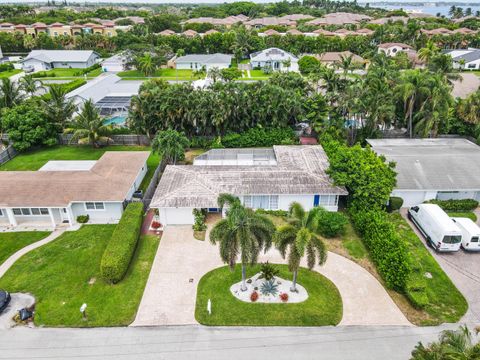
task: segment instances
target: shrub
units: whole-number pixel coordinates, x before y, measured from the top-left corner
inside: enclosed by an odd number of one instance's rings
[[[264,147],[270,147],[274,145],[280,145],[282,144],[287,145],[296,143],[296,138],[293,129],[287,128],[276,128],[272,129],[252,128],[242,133],[231,133],[224,136],[221,140],[222,145],[226,148]]]
[[[422,309],[429,303],[429,299],[426,290],[426,281],[421,273],[414,273],[408,280],[406,285],[405,294],[414,307],[418,309]]]
[[[122,280],[129,266],[130,262],[135,250],[140,233],[143,217],[143,205],[140,201],[129,204],[126,208],[119,223],[116,227],[105,249],[101,262],[101,273],[103,278],[107,281],[113,283],[117,283]]]
[[[98,63],[87,68],[76,71],[73,75],[76,76],[81,76],[87,74],[92,71],[101,67],[102,66]]]
[[[68,93],[86,84],[86,81],[82,79],[77,79],[67,83],[56,85],[64,88],[65,92]],[[48,93],[41,95],[40,98],[45,101],[46,101],[50,100],[51,96],[49,93]]]
[[[279,271],[280,270],[276,269],[271,263],[270,265],[268,261],[267,262],[262,264],[261,267],[261,274],[259,278],[262,279],[264,279],[268,281],[272,280],[276,276],[278,275]]]
[[[273,280],[269,280],[263,282],[260,288],[261,293],[265,296],[272,295],[272,296],[276,296],[278,293],[278,285],[274,283],[276,282]]]
[[[388,211],[390,212],[399,210],[402,206],[404,201],[403,200],[401,197],[390,197],[389,200]]]
[[[192,227],[194,231],[204,231],[208,228],[207,227],[205,223],[205,219],[206,215],[205,212],[200,209],[193,209],[194,221],[194,223]]]
[[[288,211],[282,210],[272,210],[258,209],[254,212],[261,214],[263,214],[270,215],[280,217],[287,217],[288,215]]]
[[[253,291],[250,296],[250,300],[253,302],[256,302],[257,301],[259,297],[258,292],[254,291]]]
[[[318,223],[318,229],[321,235],[328,238],[335,237],[344,234],[345,230],[345,226],[347,225],[348,221],[345,215],[341,213],[337,212],[333,212],[325,211],[320,217]]]
[[[81,224],[84,224],[88,222],[89,220],[89,215],[79,215],[78,217],[77,215],[76,221]]]
[[[479,202],[473,199],[461,199],[457,200],[431,200],[426,202],[436,204],[446,211],[469,211],[473,210],[477,208],[479,204]]]
[[[279,296],[282,302],[287,302],[289,298],[289,297],[288,293],[281,293]]]
[[[7,63],[0,64],[0,72],[2,72],[9,71],[14,69],[14,67],[12,63],[7,62]]]
[[[385,280],[387,287],[403,292],[406,288],[406,284],[411,272],[409,253],[405,243],[397,234],[394,226],[388,219],[385,212],[378,210],[369,210],[359,209],[353,206],[350,210],[352,219],[356,228],[362,236],[363,241],[369,251],[371,257],[383,279]]]

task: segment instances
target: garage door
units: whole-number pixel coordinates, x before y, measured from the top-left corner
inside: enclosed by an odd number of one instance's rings
[[[426,193],[423,191],[405,191],[401,192],[396,192],[392,193],[392,196],[396,196],[400,197],[404,200],[403,207],[409,207],[423,203],[425,201],[425,197]]]

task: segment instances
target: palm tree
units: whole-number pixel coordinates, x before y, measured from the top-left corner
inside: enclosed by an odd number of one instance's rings
[[[464,100],[460,100],[457,109],[458,114],[460,118],[464,121],[468,123],[475,124],[480,124],[480,90],[478,90],[472,94]]]
[[[441,333],[439,337],[439,341],[430,344],[426,347],[420,342],[412,352],[411,360],[460,360],[474,360],[480,358],[480,343],[474,345],[472,339],[472,334],[466,326],[462,326],[457,330],[446,330]]]
[[[221,194],[218,199],[218,204],[221,209],[228,204],[228,209],[225,218],[216,223],[210,234],[210,240],[213,245],[219,244],[220,254],[221,260],[228,264],[232,272],[235,267],[239,255],[242,267],[242,280],[241,291],[247,290],[246,283],[246,268],[247,264],[254,265],[257,261],[259,255],[262,250],[265,252],[272,246],[272,238],[275,232],[275,227],[271,220],[264,216],[254,212],[252,209],[245,208],[237,197],[229,194]]]
[[[42,100],[42,106],[43,112],[46,118],[52,123],[56,125],[63,130],[67,121],[72,117],[77,108],[73,100],[74,99],[66,99],[66,89],[62,86],[55,84],[51,84],[49,93],[50,97],[48,100]]]
[[[213,83],[216,83],[217,80],[221,78],[221,72],[219,68],[217,67],[213,67],[208,70],[207,74],[210,79],[212,79]]]
[[[157,68],[156,64],[152,55],[148,53],[147,53],[142,56],[136,59],[138,70],[140,70],[146,77],[151,76],[154,74]]]
[[[18,86],[8,78],[3,78],[0,87],[0,108],[4,107],[9,108],[19,104],[23,100],[24,96],[21,93],[19,86]]]
[[[31,75],[26,75],[20,79],[20,86],[23,91],[31,96],[35,94],[38,89],[42,89],[45,90],[45,88],[41,80],[36,79]]]
[[[250,44],[250,37],[251,39],[250,33],[244,26],[240,26],[235,33],[235,39],[231,49],[234,53],[238,64],[252,48]]]
[[[152,143],[152,147],[153,151],[159,154],[161,158],[166,160],[169,163],[175,164],[177,159],[183,159],[185,150],[189,145],[189,141],[184,134],[174,130],[167,130],[158,132],[154,139]]]
[[[111,131],[111,127],[103,124],[103,120],[100,116],[92,100],[87,100],[84,104],[82,111],[72,123],[70,127],[64,130],[64,134],[73,134],[73,135],[70,141],[73,142],[77,139],[79,144],[92,144],[93,147],[99,147],[100,144],[104,143],[108,144],[112,140],[107,136]]]
[[[418,52],[418,56],[419,58],[427,63],[429,63],[431,58],[432,58],[439,53],[439,49],[432,40],[429,40],[424,48],[421,48]]]
[[[282,62],[283,67],[287,69],[287,73],[289,71],[291,64],[291,59],[287,59]]]
[[[343,71],[345,76],[351,70],[353,66],[353,57],[352,55],[348,56],[343,56],[342,54],[341,59],[338,65]]]
[[[291,292],[297,292],[296,286],[298,270],[300,266],[300,262],[305,253],[307,256],[307,265],[310,270],[314,267],[315,263],[322,265],[326,262],[327,256],[327,251],[325,245],[318,234],[318,221],[320,217],[325,210],[318,207],[306,212],[300,203],[295,202],[290,205],[289,211],[290,223],[279,228],[274,239],[276,247],[280,252],[283,258],[287,257],[288,250],[288,262],[289,270],[293,272],[293,278]]]

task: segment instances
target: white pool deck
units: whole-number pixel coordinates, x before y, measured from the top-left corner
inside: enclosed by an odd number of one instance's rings
[[[95,165],[97,161],[93,160],[68,160],[64,161],[53,160],[49,161],[43,166],[38,171],[88,171]]]

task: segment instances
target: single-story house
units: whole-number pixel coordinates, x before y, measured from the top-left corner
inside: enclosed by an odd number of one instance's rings
[[[345,188],[334,185],[326,172],[329,165],[327,157],[322,147],[318,145],[300,145],[296,146],[276,146],[272,148],[238,149],[213,149],[197,157],[192,165],[170,165],[166,167],[152,200],[150,206],[159,210],[160,221],[163,225],[192,224],[194,220],[192,212],[195,208],[206,209],[210,212],[219,212],[217,200],[220,194],[229,193],[239,197],[245,206],[254,209],[287,210],[292,202],[300,202],[307,211],[316,206],[321,206],[330,211],[338,211],[339,196],[348,194]]]
[[[391,195],[403,198],[404,202],[403,206],[413,206],[432,199],[446,200],[451,199],[473,199],[480,200],[480,147],[466,139],[456,138],[439,138],[435,139],[383,139],[367,140],[377,154],[385,156],[388,161],[396,162],[397,184]]]
[[[480,69],[480,49],[472,48],[467,49],[449,50],[445,53],[452,57],[453,65],[454,69],[478,70]]]
[[[250,54],[250,63],[252,68],[260,68],[271,67],[275,71],[292,71],[299,72],[298,62],[298,58],[292,54],[286,51],[282,50],[278,48],[270,48]]]
[[[87,68],[95,64],[100,59],[100,55],[94,51],[90,50],[32,50],[27,57],[22,60],[21,61],[23,68],[32,68],[36,71],[50,70],[56,68]]]
[[[405,52],[410,50],[414,50],[412,46],[402,43],[383,43],[379,45],[378,46],[378,51],[379,53],[383,52],[384,53],[388,56],[393,56],[397,55],[397,53],[401,52]]]
[[[89,215],[91,223],[116,223],[121,218],[126,202],[131,200],[134,193],[139,187],[147,171],[146,162],[150,152],[132,151],[114,151],[106,152],[98,161],[51,161],[38,171],[0,171],[0,227],[14,228],[21,225],[43,226],[53,228],[63,224],[70,227],[77,224],[77,217],[81,215]]]
[[[123,54],[115,54],[113,56],[102,61],[101,65],[104,72],[119,72],[127,70],[127,57]]]
[[[349,51],[344,51],[342,52],[326,52],[318,55],[314,55],[316,59],[320,61],[324,65],[328,67],[333,67],[337,66],[341,63],[344,58],[352,57],[352,64],[356,66],[362,66],[366,64],[366,60],[360,56],[353,53]]]
[[[233,56],[228,54],[214,53],[216,54],[191,54],[183,56],[177,57],[174,61],[176,69],[200,70],[203,68],[207,71],[212,68],[216,68],[221,69],[229,68],[231,64]]]

